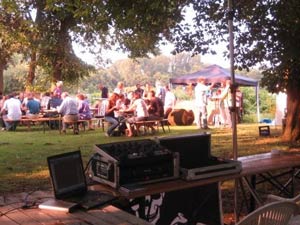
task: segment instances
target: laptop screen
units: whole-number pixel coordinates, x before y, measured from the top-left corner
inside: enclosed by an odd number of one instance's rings
[[[47,160],[54,192],[56,198],[60,199],[66,197],[76,194],[80,194],[81,193],[86,192],[87,189],[81,155],[80,151],[75,151],[73,152],[65,153],[58,155],[48,157]]]

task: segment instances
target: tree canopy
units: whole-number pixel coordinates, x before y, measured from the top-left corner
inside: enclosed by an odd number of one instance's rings
[[[14,37],[14,31],[25,34],[25,41],[30,44],[30,48],[25,48],[26,53],[30,50],[29,54],[33,71],[36,64],[45,67],[54,80],[61,79],[71,80],[86,75],[90,67],[82,62],[73,52],[72,42],[80,43],[93,52],[98,53],[115,45],[117,50],[129,52],[129,56],[134,58],[158,53],[157,48],[162,41],[167,40],[175,43],[175,52],[190,51],[194,54],[214,53],[213,46],[221,42],[228,43],[228,18],[233,16],[234,28],[234,40],[235,44],[234,55],[235,66],[240,69],[247,69],[259,65],[264,75],[262,82],[270,91],[275,92],[286,90],[288,96],[287,113],[287,125],[283,137],[287,140],[297,140],[300,136],[300,123],[299,119],[300,109],[300,78],[299,74],[300,62],[300,25],[300,0],[264,0],[260,1],[246,0],[233,1],[233,11],[227,12],[227,0],[148,0],[93,0],[89,1],[75,0],[1,0],[0,5],[0,25],[1,43],[0,50],[3,51],[3,39]],[[188,5],[194,9],[195,13],[193,24],[182,23],[184,7]],[[14,45],[22,42],[18,38],[11,42],[6,42],[9,55],[3,57],[8,60]],[[0,73],[8,62],[0,60]],[[14,30],[10,32],[9,26],[13,27],[11,21],[16,21]],[[228,56],[228,52],[224,52],[224,57]],[[15,18],[15,20],[7,20],[7,18]]]
[[[251,67],[259,65],[264,72],[265,76],[262,80],[264,85],[268,87],[270,91],[276,92],[287,88],[287,78],[299,82],[298,70],[294,71],[300,64],[300,41],[300,2],[296,0],[286,1],[262,1],[243,0],[239,1],[234,1],[234,25],[235,47],[234,57],[235,65],[238,69],[248,69]],[[195,54],[213,52],[212,47],[220,42],[224,42],[228,44],[228,29],[227,22],[228,16],[227,1],[220,0],[194,1],[192,6],[195,12],[194,25],[188,24],[178,25],[174,31],[176,35],[173,40],[176,44],[176,49],[179,53],[184,50],[191,51]],[[290,76],[282,76],[288,72]],[[295,72],[295,76],[290,74]]]
[[[287,124],[283,138],[286,140],[297,140],[300,136],[300,123],[299,119],[300,107],[300,76],[299,72],[300,66],[300,1],[296,0],[283,0],[261,1],[245,0],[233,1],[233,12],[228,12],[227,1],[221,0],[208,0],[204,1],[193,1],[192,6],[195,12],[194,24],[179,24],[174,30],[174,40],[177,52],[186,51],[191,51],[195,54],[211,52],[212,46],[221,42],[228,43],[228,17],[233,15],[234,31],[234,59],[235,67],[239,69],[248,69],[254,66],[259,66],[264,76],[262,80],[261,84],[267,87],[270,92],[286,91],[288,96],[287,111]],[[228,55],[227,51],[224,55]]]
[[[27,30],[27,26],[23,22],[25,21],[20,20],[19,16],[10,10],[3,10],[0,6],[0,91],[3,92],[3,72],[7,67],[8,63],[11,62],[11,58],[14,53],[20,52],[22,48],[25,49],[29,44],[26,37]]]
[[[72,44],[75,42],[81,44],[95,54],[100,54],[102,49],[108,49],[115,45],[119,51],[128,51],[130,57],[136,57],[145,56],[150,53],[157,54],[157,48],[160,41],[164,38],[168,39],[171,33],[171,29],[183,19],[182,12],[182,8],[187,4],[188,0],[168,0],[164,1],[126,0],[115,1],[111,0],[106,1],[100,0],[87,1],[77,0],[30,0],[26,1],[20,0],[14,1],[6,0],[2,0],[0,4],[0,12],[7,12],[11,15],[16,15],[18,19],[28,26],[26,36],[31,45],[27,52],[30,51],[29,55],[32,62],[30,71],[34,71],[36,65],[42,66],[51,75],[53,80],[75,80],[83,76],[87,75],[92,68],[87,65],[74,54]],[[1,24],[0,29],[4,30],[11,25],[4,20],[0,20]],[[29,75],[30,80],[33,75]]]

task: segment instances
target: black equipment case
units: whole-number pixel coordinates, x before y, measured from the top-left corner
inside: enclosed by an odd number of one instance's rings
[[[199,133],[197,134],[192,134],[177,136],[159,138],[159,143],[166,148],[173,152],[179,153],[180,159],[180,170],[182,178],[186,180],[193,180],[234,173],[238,173],[242,170],[241,162],[235,160],[225,159],[215,157],[211,155],[211,137],[210,133]]]

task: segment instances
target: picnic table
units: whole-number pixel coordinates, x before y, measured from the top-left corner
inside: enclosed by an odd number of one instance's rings
[[[61,114],[57,113],[57,111],[49,110],[42,112],[38,117],[31,118],[26,116],[22,116],[21,120],[19,121],[23,124],[27,126],[28,130],[30,130],[32,125],[33,124],[38,123],[42,124],[43,128],[43,133],[45,133],[46,129],[52,121],[57,121],[58,123],[58,130],[60,134],[61,132],[61,126],[62,118]],[[83,129],[85,132],[85,122],[89,122],[91,120],[89,119],[79,119],[79,120],[72,122],[69,124],[74,125],[75,123],[79,124],[81,124],[83,125]],[[49,112],[56,112],[56,115],[54,116],[48,116],[44,113],[48,113]],[[95,118],[90,119],[93,121]]]
[[[68,213],[59,211],[39,209],[36,205],[46,199],[45,196],[51,198],[52,192],[38,191],[29,195],[25,193],[0,198],[1,205],[0,210],[0,224],[11,225],[23,224],[38,225],[44,224],[53,225],[63,225],[67,224],[78,225],[122,225],[120,224],[129,225],[151,225],[147,222],[118,208],[111,205],[107,205],[101,208],[90,210],[89,211],[77,210],[72,213]]]
[[[187,181],[179,179],[156,183],[144,185],[143,188],[139,188],[135,190],[123,191],[120,189],[121,194],[127,198],[133,199],[140,198],[144,196],[153,195],[160,193],[174,192],[182,190],[187,190],[193,188],[197,188],[201,191],[200,187],[206,187],[211,188],[210,184],[233,180],[238,180],[239,188],[242,194],[243,204],[235,207],[239,207],[246,206],[248,212],[253,211],[256,207],[264,204],[263,200],[263,196],[258,187],[267,183],[273,186],[271,190],[273,194],[281,194],[287,197],[291,197],[294,196],[295,184],[295,180],[300,178],[299,176],[300,172],[300,152],[280,152],[275,154],[271,152],[267,153],[241,157],[238,159],[242,164],[242,169],[240,173],[236,173],[219,176],[210,177],[191,181]],[[210,212],[215,211],[211,207]]]
[[[43,133],[45,133],[46,128],[51,121],[58,121],[59,129],[60,132],[61,119],[62,120],[60,115],[59,115],[56,117],[44,117],[44,115],[42,114],[35,118],[30,118],[26,116],[22,116],[21,120],[19,121],[23,124],[27,126],[28,130],[30,130],[33,123],[41,123],[43,127]]]
[[[242,172],[220,176],[212,177],[191,181],[187,181],[180,179],[147,184],[136,190],[123,191],[120,189],[115,189],[102,184],[98,184],[91,187],[95,190],[105,190],[110,191],[115,195],[120,196],[126,199],[131,199],[142,198],[146,196],[153,195],[160,193],[168,193],[195,188],[200,192],[203,191],[203,187],[214,183],[218,183],[229,180],[237,179],[241,179],[250,191],[252,196],[259,204],[260,196],[256,189],[256,185],[263,182],[267,182],[273,185],[275,190],[281,191],[285,194],[294,195],[293,191],[294,179],[298,178],[300,163],[300,152],[280,152],[275,154],[271,152],[262,154],[248,156],[238,158],[242,163]],[[127,225],[136,224],[144,225],[150,224],[114,206],[107,206],[103,208],[87,211],[77,211],[73,213],[66,213],[47,210],[42,210],[35,207],[24,207],[24,198],[29,203],[43,201],[47,197],[53,197],[51,193],[37,191],[31,194],[27,199],[24,193],[22,198],[2,198],[0,211],[2,215],[0,218],[0,224],[34,224],[104,224],[129,224]],[[278,178],[282,175],[290,175],[287,181]]]

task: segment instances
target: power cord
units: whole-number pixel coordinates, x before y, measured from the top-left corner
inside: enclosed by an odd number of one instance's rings
[[[35,201],[29,202],[28,200],[29,196],[33,194],[33,193],[37,191],[38,190],[34,190],[28,193],[27,194],[24,199],[23,202],[24,200],[24,205],[20,207],[23,209],[28,209],[33,207],[37,204],[36,203]]]
[[[94,153],[91,157],[87,163],[86,167],[84,169],[85,174],[86,173],[91,163],[91,162],[97,154],[98,153]]]
[[[13,202],[5,205],[6,207],[12,205],[24,203],[20,206],[14,207],[10,209],[6,210],[8,211],[2,212],[0,210],[0,217],[7,215],[7,214],[16,210],[23,209],[25,210],[28,209],[36,208],[38,205],[38,201],[39,201],[46,198],[53,198],[49,196],[48,196],[41,198],[37,199],[39,200],[30,201],[28,200],[29,196],[33,194],[33,193],[37,191],[38,190],[34,190],[34,191],[29,192],[22,201]]]
[[[94,153],[89,160],[84,170],[85,175],[87,180],[87,184],[89,185],[93,184],[94,181],[91,179],[91,174],[88,173],[88,169],[90,168],[92,160],[96,158],[94,157],[98,154],[96,153]]]

